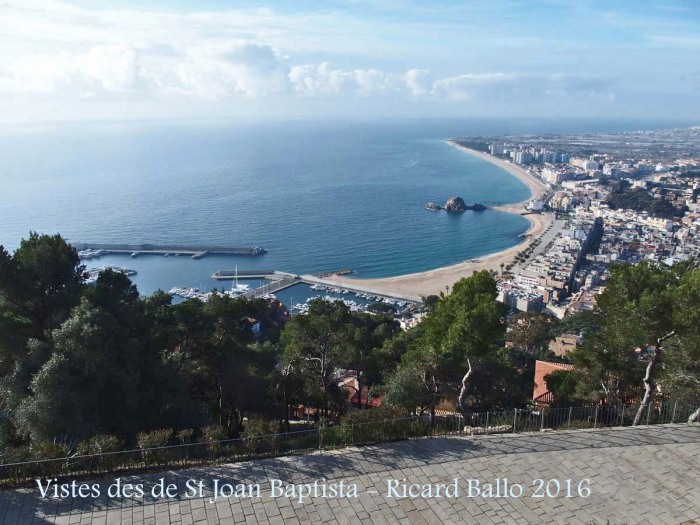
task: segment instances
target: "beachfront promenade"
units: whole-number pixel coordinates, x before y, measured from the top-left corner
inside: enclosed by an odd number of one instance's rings
[[[61,501],[38,498],[36,487],[0,492],[0,522],[5,525],[32,524],[128,524],[229,525],[246,523],[275,524],[395,524],[436,525],[441,523],[516,524],[700,524],[700,492],[698,488],[697,458],[700,454],[700,424],[679,424],[563,432],[422,439],[194,469],[126,476],[121,481],[153,484],[160,478],[177,486],[179,494],[185,494],[187,479],[203,480],[206,488],[214,485],[214,480],[260,485],[261,498],[211,500],[211,491],[203,491],[203,497],[162,499],[68,499]],[[296,498],[270,497],[270,479],[297,485],[321,479],[358,485],[358,497],[313,498],[299,503]],[[459,497],[400,499],[387,497],[387,481],[405,479],[410,483],[451,483],[457,478],[460,491]],[[517,482],[525,487],[522,497],[468,497],[468,479],[479,480],[481,484],[508,477],[511,488]],[[568,479],[574,480],[572,497],[566,497],[565,490],[554,497],[532,497],[537,490],[535,479],[558,480],[564,488]],[[580,480],[590,479],[590,493],[578,491]],[[549,483],[550,495],[555,493],[555,483]]]

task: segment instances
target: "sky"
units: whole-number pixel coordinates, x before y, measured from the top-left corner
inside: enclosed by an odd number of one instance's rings
[[[503,0],[354,0],[239,2],[219,0],[0,0],[0,122],[91,120],[341,117],[381,118],[396,117],[680,118],[700,118],[700,0],[633,1]]]

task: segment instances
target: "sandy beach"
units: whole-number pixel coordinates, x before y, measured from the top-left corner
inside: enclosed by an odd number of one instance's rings
[[[387,278],[365,279],[357,279],[348,277],[336,276],[325,279],[350,287],[354,286],[389,294],[396,294],[406,297],[418,298],[447,291],[459,279],[470,276],[473,272],[486,269],[500,272],[501,263],[506,265],[513,262],[516,254],[524,249],[543,233],[553,221],[552,214],[529,214],[524,216],[532,223],[523,242],[509,249],[479,258],[474,262],[464,262],[427,271]],[[488,154],[467,148],[448,141],[450,145],[502,168],[526,184],[533,195],[528,199],[519,203],[495,207],[493,209],[514,213],[520,213],[527,202],[534,199],[539,199],[547,190],[546,185],[517,165],[496,158]]]

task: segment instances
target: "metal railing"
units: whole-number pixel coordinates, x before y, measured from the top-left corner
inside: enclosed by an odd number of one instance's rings
[[[458,415],[436,416],[432,418],[426,414],[419,416],[362,423],[345,423],[335,426],[285,433],[261,435],[220,441],[202,442],[88,455],[70,455],[66,457],[0,464],[0,488],[25,484],[39,478],[82,477],[107,473],[118,473],[151,469],[178,468],[292,454],[424,437],[455,435],[465,436],[599,428],[631,425],[640,404],[623,405],[603,405],[582,407],[513,409],[470,414],[465,418]],[[675,401],[665,401],[648,405],[640,424],[647,425],[686,422],[700,404]],[[0,462],[4,454],[0,450]]]
[[[263,285],[257,288],[248,291],[243,294],[247,298],[257,298],[268,294],[275,293],[281,290],[301,282],[301,280],[294,276],[289,276]]]

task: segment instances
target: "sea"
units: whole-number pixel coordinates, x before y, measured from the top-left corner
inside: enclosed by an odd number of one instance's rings
[[[58,233],[73,242],[185,244],[265,247],[267,254],[255,257],[207,256],[197,261],[185,256],[107,256],[85,262],[89,268],[115,264],[137,270],[133,279],[142,294],[175,287],[222,288],[211,276],[216,270],[271,269],[297,273],[314,273],[348,269],[361,278],[384,277],[423,271],[479,257],[511,247],[529,226],[522,216],[493,210],[452,215],[425,210],[426,201],[442,203],[454,195],[489,206],[522,201],[531,195],[527,187],[504,170],[446,144],[445,140],[456,136],[629,130],[671,127],[678,123],[532,120],[429,119],[316,121],[124,122],[63,123],[4,126],[0,131],[0,243],[12,252],[29,232]],[[309,290],[297,289],[300,301]]]

